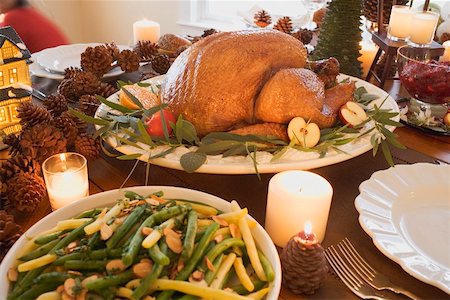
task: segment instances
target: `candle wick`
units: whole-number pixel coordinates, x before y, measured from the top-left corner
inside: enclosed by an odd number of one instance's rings
[[[298,191],[301,193],[303,189],[301,188],[300,187]]]

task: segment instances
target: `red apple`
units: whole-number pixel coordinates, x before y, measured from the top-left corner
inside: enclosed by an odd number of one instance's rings
[[[175,117],[172,112],[166,109],[161,110],[163,111],[159,111],[155,113],[148,119],[145,122],[146,129],[150,136],[164,138],[164,132],[163,127],[162,116],[164,116],[165,123],[169,136],[172,132],[172,128],[169,123],[176,123],[176,121]]]
[[[320,130],[317,124],[313,123],[307,123],[303,118],[299,117],[295,117],[289,122],[288,129],[288,135],[291,141],[295,141],[295,143],[300,145],[306,148],[311,148],[315,146],[319,142],[320,138]]]
[[[339,117],[342,122],[342,123],[350,125],[348,126],[350,127],[354,127],[359,125],[365,121],[368,117],[366,113],[362,107],[357,103],[352,101],[349,101],[340,108],[339,113]]]

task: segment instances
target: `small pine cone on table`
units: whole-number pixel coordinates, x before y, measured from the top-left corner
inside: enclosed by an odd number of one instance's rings
[[[158,44],[154,43],[150,41],[138,41],[138,43],[134,46],[134,50],[136,54],[137,54],[141,61],[148,61],[154,56],[158,54],[158,50],[159,48]]]
[[[20,144],[20,137],[17,135],[13,133],[11,134],[9,134],[3,137],[3,143],[9,146],[10,147],[9,152],[10,156],[16,156],[21,151]]]
[[[291,33],[291,35],[299,40],[305,45],[310,43],[313,37],[313,33],[311,30],[305,29],[299,29],[298,31]]]
[[[118,47],[115,43],[116,42],[112,42],[110,43],[105,43],[105,46],[106,48],[110,53],[113,59],[113,60],[117,60],[119,55],[120,51]]]
[[[43,102],[44,105],[47,109],[52,115],[54,117],[61,115],[61,113],[68,110],[68,103],[65,97],[61,94],[55,93],[56,94],[49,95]]]
[[[81,72],[79,75],[72,79],[74,87],[77,93],[77,97],[79,98],[84,95],[88,94],[90,95],[94,95],[98,89],[99,85],[100,87],[101,82],[93,73],[87,72]]]
[[[98,77],[102,77],[105,74],[110,71],[112,64],[114,60],[109,50],[103,45],[92,47],[88,47],[81,55],[81,66],[84,71],[90,72],[94,74]]]
[[[27,156],[29,156],[41,163],[46,159],[52,155],[59,153],[65,152],[66,150],[67,141],[62,132],[53,126],[46,124],[38,124],[23,131],[21,136],[20,145],[22,149],[22,153]]]
[[[64,96],[66,100],[73,103],[77,101],[78,96],[73,83],[73,78],[68,78],[62,80],[57,89],[57,93]]]
[[[160,74],[165,74],[169,70],[171,63],[170,65],[170,60],[168,56],[163,54],[153,57],[151,60],[151,65],[154,71],[158,72]]]
[[[60,116],[64,116],[70,118],[75,122],[77,130],[78,130],[78,135],[83,134],[87,132],[88,124],[84,121],[73,115],[68,111],[66,111]],[[82,113],[81,111],[77,109],[77,111],[81,112]]]
[[[117,92],[117,88],[111,84],[102,82],[98,87],[97,91],[94,93],[97,95],[107,98],[113,94]]]
[[[254,15],[254,21],[257,26],[262,28],[266,27],[271,24],[272,20],[270,15],[269,15],[267,11],[263,10],[259,11]]]
[[[12,177],[8,183],[7,191],[7,195],[9,200],[11,204],[17,211],[24,212],[32,212],[46,196],[46,189],[44,181],[41,177],[35,174],[29,173],[20,173]]]
[[[44,124],[49,122],[52,118],[51,114],[47,109],[36,104],[32,102],[21,102],[17,109],[17,117],[20,118],[20,123],[24,128],[31,127],[37,124]]]
[[[0,210],[0,262],[2,261],[8,251],[19,238],[23,232],[21,226],[16,223],[13,216],[9,214],[4,210]]]
[[[293,28],[292,21],[290,17],[286,16],[281,18],[280,18],[274,26],[273,28],[282,32],[289,34],[292,32]]]
[[[80,73],[82,72],[82,69],[77,67],[70,67],[65,69],[64,70],[64,79],[70,79],[75,77]]]
[[[77,129],[75,121],[70,117],[66,114],[62,114],[52,120],[51,125],[58,129],[62,132],[64,136],[67,141],[68,146],[72,144],[76,138],[78,133],[78,129]]]
[[[76,152],[80,153],[88,159],[94,159],[98,157],[100,153],[101,148],[99,139],[94,139],[91,137],[87,135],[80,135],[76,138],[75,143],[75,148]]]
[[[121,51],[117,60],[118,63],[121,69],[126,72],[133,72],[138,70],[140,61],[139,57],[136,53],[131,50],[125,50]]]
[[[26,156],[20,153],[19,155],[9,158],[5,161],[2,162],[0,169],[0,179],[2,182],[6,182],[14,176],[19,173],[30,173],[40,175],[41,173],[41,168],[40,164],[29,156]]]
[[[94,116],[95,113],[100,104],[100,102],[97,98],[96,96],[89,95],[85,95],[80,98],[79,103],[79,109],[85,114],[90,116]]]

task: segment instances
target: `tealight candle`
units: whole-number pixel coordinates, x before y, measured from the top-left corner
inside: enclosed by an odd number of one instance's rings
[[[265,225],[266,230],[276,245],[280,247],[284,247],[292,236],[303,230],[306,223],[310,222],[319,243],[324,239],[333,191],[329,182],[322,177],[314,173],[305,171],[286,171],[277,174],[271,178],[269,183]]]
[[[445,42],[441,45],[445,48],[444,54],[440,57],[440,61],[444,62],[449,61],[450,61],[450,40]]]
[[[362,78],[366,77],[378,50],[376,45],[374,43],[370,42],[360,42],[360,48],[361,46],[360,54],[361,54],[359,58],[358,59],[362,64],[363,73]]]
[[[406,40],[410,36],[412,29],[412,24],[413,10],[408,6],[394,5],[392,8],[388,28],[388,37],[393,40]]]
[[[50,157],[44,161],[42,167],[48,194],[52,209],[55,210],[89,195],[89,188],[87,166],[86,158],[77,153],[61,153]]]
[[[154,43],[156,43],[158,40],[160,36],[160,24],[156,22],[144,19],[144,20],[137,21],[133,23],[133,28],[134,44],[135,44],[139,41],[150,41]]]
[[[416,12],[413,16],[412,21],[412,25],[414,29],[411,33],[409,40],[409,42],[413,43],[417,45],[426,45],[430,44],[433,40],[439,18],[439,14],[429,11],[424,12]]]

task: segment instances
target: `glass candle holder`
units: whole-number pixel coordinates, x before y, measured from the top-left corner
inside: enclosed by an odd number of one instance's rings
[[[414,28],[410,35],[409,39],[409,43],[419,47],[428,45],[432,43],[438,22],[439,18],[439,14],[434,12],[428,11],[424,12],[422,11],[420,12],[414,12],[412,20],[412,28]]]
[[[52,209],[55,210],[85,197],[89,195],[89,187],[87,165],[87,161],[85,157],[77,153],[61,153],[52,156],[45,160],[42,166],[43,173],[49,198]]]
[[[408,6],[394,5],[392,8],[388,28],[388,38],[395,41],[405,41],[410,37],[412,29],[412,19],[414,10]]]

